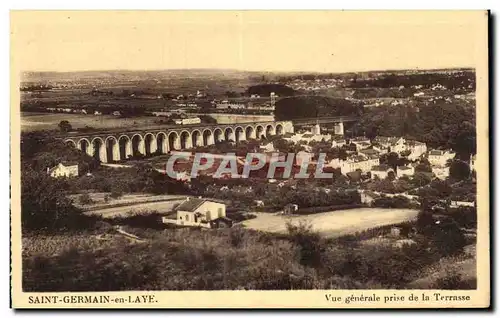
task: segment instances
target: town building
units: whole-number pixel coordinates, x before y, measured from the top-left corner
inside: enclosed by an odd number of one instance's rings
[[[425,143],[414,140],[407,140],[404,144],[407,152],[409,152],[408,156],[406,157],[410,160],[416,160],[420,158],[421,156],[427,152],[427,147]]]
[[[387,165],[378,165],[372,167],[370,173],[371,171],[371,177],[372,179],[376,179],[377,178],[381,180],[386,179],[391,171],[394,172],[392,168],[391,168]]]
[[[52,168],[47,168],[47,172],[50,176],[55,178],[66,177],[78,177],[79,175],[79,169],[78,163],[74,162],[64,162],[60,163],[56,166]]]
[[[447,150],[430,150],[428,154],[428,160],[431,165],[439,167],[446,166],[447,162],[455,157],[456,154],[454,152]]]
[[[436,177],[437,178],[442,180],[446,179],[449,175],[449,167],[445,166],[433,166],[432,169],[432,171]]]
[[[412,166],[399,166],[401,167],[397,167],[397,176],[399,177],[406,176],[410,177],[414,175],[415,171],[415,168]]]
[[[245,109],[246,107],[246,105],[242,103],[232,103],[226,100],[224,100],[221,102],[216,104],[216,109]]]
[[[201,122],[201,120],[199,117],[193,116],[194,117],[190,117],[175,119],[175,124],[180,125],[198,124],[202,123]]]
[[[163,223],[168,223],[183,226],[190,226],[210,228],[225,227],[232,227],[232,221],[226,217],[226,205],[211,199],[193,198],[188,197],[176,208],[175,219],[167,216],[162,219]]]
[[[376,150],[379,154],[385,154],[389,152],[389,147],[383,146],[379,144],[375,143],[372,144],[372,149]]]
[[[389,153],[390,152],[394,152],[399,153],[405,150],[406,150],[405,143],[405,139],[401,137],[387,137],[377,136],[373,141],[373,143],[379,145],[384,148],[388,148]]]
[[[380,164],[380,158],[373,156],[368,156],[359,154],[348,157],[347,160],[340,161],[341,174],[345,174],[359,170],[363,173],[369,172],[372,168],[372,167]]]
[[[336,148],[334,147],[340,148],[346,145],[347,144],[345,138],[343,138],[343,136],[338,135],[334,135],[332,138],[332,148]]]
[[[356,151],[361,151],[359,150],[365,149],[371,146],[370,139],[369,139],[365,137],[356,137],[350,140],[350,144],[354,144],[356,147]]]
[[[262,151],[267,152],[271,152],[275,150],[273,142],[265,142],[259,146],[259,149]]]
[[[295,143],[304,142],[309,143],[314,141],[315,142],[319,142],[324,141],[328,142],[332,139],[332,135],[328,134],[323,134],[321,133],[319,125],[318,124],[314,126],[313,127],[310,132],[302,133],[296,133],[290,136],[286,136],[282,139]]]
[[[283,212],[285,214],[292,214],[298,211],[298,205],[296,204],[288,204],[284,207]]]

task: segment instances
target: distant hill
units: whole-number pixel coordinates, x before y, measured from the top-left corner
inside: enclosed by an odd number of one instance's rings
[[[276,103],[275,116],[276,120],[287,120],[303,118],[309,118],[327,116],[342,116],[357,115],[362,112],[362,107],[360,104],[352,102],[348,100],[335,98],[324,96],[295,96],[281,99]]]
[[[256,74],[253,72],[248,72],[229,69],[173,69],[169,70],[113,70],[91,71],[52,72],[23,72],[21,75],[22,82],[36,82],[57,81],[61,82],[79,80],[86,80],[90,81],[95,80],[145,80],[158,79],[158,80],[182,77],[189,78],[200,78],[221,77],[219,76],[234,78],[246,78]]]

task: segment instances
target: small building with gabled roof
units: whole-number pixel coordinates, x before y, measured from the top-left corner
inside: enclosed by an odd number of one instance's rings
[[[190,226],[210,228],[221,227],[221,226],[228,227],[232,227],[232,221],[226,217],[226,205],[223,203],[212,199],[194,198],[187,197],[176,209],[176,218],[174,219],[166,217],[163,218],[163,223],[169,223],[184,226]]]
[[[78,177],[79,175],[79,167],[78,162],[74,162],[66,161],[58,164],[57,166],[50,168],[47,169],[47,174],[48,174],[52,177],[56,178],[63,177]]]

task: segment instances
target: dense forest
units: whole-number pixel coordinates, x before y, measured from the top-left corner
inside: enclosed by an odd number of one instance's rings
[[[257,94],[261,96],[269,96],[271,92],[273,92],[280,96],[292,96],[295,94],[295,90],[285,85],[279,84],[260,84],[258,85],[250,86],[248,89],[248,93],[249,95],[253,94]]]
[[[443,102],[430,105],[423,105],[417,108],[413,107],[400,105],[365,109],[359,121],[353,129],[355,135],[365,135],[370,138],[377,136],[402,136],[411,139],[415,139],[427,143],[428,147],[435,148],[450,148],[456,151],[462,159],[467,159],[472,154],[476,154],[476,139],[475,108],[466,105],[450,104]]]
[[[276,104],[275,115],[276,120],[288,120],[300,118],[306,118],[327,116],[360,115],[362,111],[362,106],[359,104],[348,100],[323,96],[297,96],[280,99]]]

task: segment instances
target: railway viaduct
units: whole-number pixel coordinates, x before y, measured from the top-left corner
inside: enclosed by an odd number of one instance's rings
[[[249,139],[261,139],[266,136],[281,135],[294,132],[294,127],[292,121],[270,121],[266,122],[260,122],[233,124],[201,124],[195,125],[137,129],[133,130],[117,129],[84,133],[69,133],[62,137],[65,143],[69,144],[103,162],[110,162],[123,160],[136,155],[165,154],[172,150],[179,150],[188,149],[199,146],[208,146],[224,140],[237,142]]]

